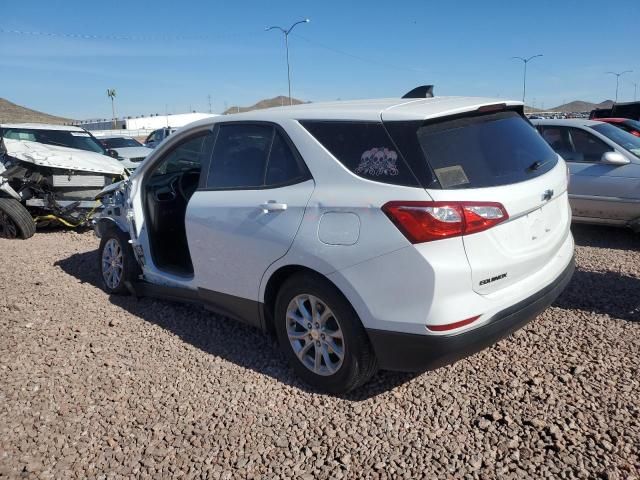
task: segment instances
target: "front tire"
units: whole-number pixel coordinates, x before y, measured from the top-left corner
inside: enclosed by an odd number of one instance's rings
[[[274,320],[275,328],[280,345],[296,374],[306,383],[320,390],[336,394],[346,393],[366,383],[377,372],[377,363],[365,331],[354,309],[337,288],[318,275],[302,273],[290,277],[282,286],[277,296]]]
[[[139,268],[127,235],[116,227],[111,227],[102,236],[99,249],[99,256],[98,260],[100,273],[104,288],[109,294],[125,294],[130,292],[127,283],[134,283],[139,272]]]
[[[18,201],[12,198],[0,198],[0,238],[17,239],[27,239],[33,236],[36,230],[36,225],[28,210]]]

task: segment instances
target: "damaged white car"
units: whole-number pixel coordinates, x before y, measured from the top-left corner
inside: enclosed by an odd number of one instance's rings
[[[80,127],[37,124],[1,124],[0,132],[0,238],[29,238],[35,233],[36,225],[61,224],[70,227],[86,226],[100,204],[93,199],[105,187],[126,177],[124,166],[117,160],[106,155],[106,151],[94,137]]]

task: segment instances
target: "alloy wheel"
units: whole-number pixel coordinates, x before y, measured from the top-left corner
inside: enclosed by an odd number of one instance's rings
[[[345,355],[345,346],[343,334],[339,321],[327,304],[320,299],[312,295],[302,294],[295,297],[290,301],[286,313],[286,329],[289,341],[298,359],[303,365],[314,373],[323,376],[329,376],[334,374],[341,368]]]
[[[106,285],[111,289],[115,289],[119,286],[122,276],[124,267],[123,256],[123,252],[120,243],[114,238],[110,238],[105,244],[102,254],[102,275]]]

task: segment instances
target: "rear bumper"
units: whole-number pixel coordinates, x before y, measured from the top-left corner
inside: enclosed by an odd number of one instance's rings
[[[366,329],[381,368],[387,370],[406,371],[421,371],[437,368],[473,354],[489,346],[525,325],[550,305],[559,296],[571,279],[575,268],[574,258],[553,282],[531,296],[494,315],[491,319],[479,327],[456,335],[419,335],[372,329]]]

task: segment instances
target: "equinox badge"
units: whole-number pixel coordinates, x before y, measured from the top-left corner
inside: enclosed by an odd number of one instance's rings
[[[553,197],[554,191],[555,190],[550,189],[546,189],[542,195],[542,200],[544,201],[548,201]]]

